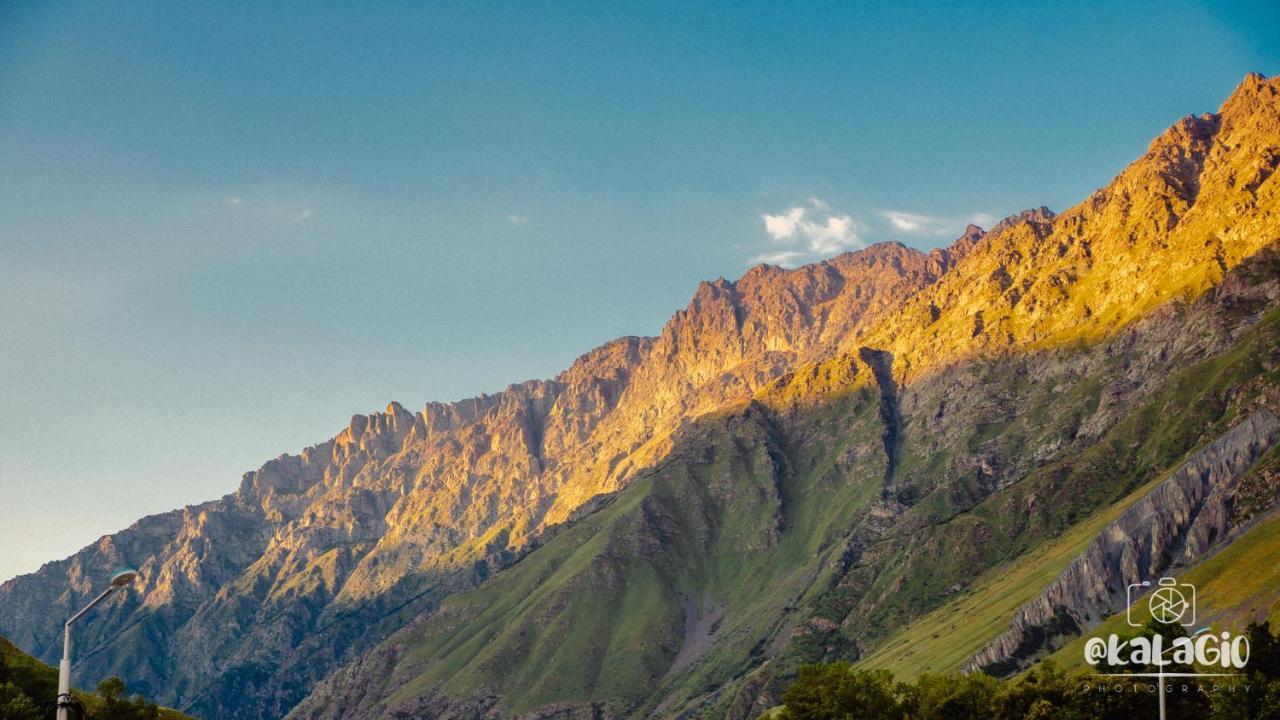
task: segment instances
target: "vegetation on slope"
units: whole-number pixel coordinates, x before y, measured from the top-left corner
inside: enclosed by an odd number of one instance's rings
[[[7,640],[0,636],[0,720],[42,720],[53,715],[58,685],[57,671],[23,652]],[[94,720],[190,720],[187,715],[165,708],[161,708],[140,695],[128,696],[125,683],[118,678],[110,678],[99,683],[95,693],[73,690],[74,701]]]
[[[913,642],[925,638],[924,656],[894,651],[895,638],[868,662],[902,669],[937,653],[936,669],[952,669],[1005,626],[1013,610],[1065,566],[1092,534],[1186,456],[1228,428],[1260,397],[1280,385],[1271,355],[1280,344],[1280,310],[1246,324],[1227,351],[1172,372],[1098,438],[1076,432],[1120,370],[1105,348],[969,366],[949,377],[983,384],[986,396],[952,396],[948,411],[959,415],[956,432],[928,433],[920,418],[936,415],[928,387],[906,398],[900,466],[888,473],[882,394],[873,371],[856,357],[844,356],[789,375],[745,406],[692,423],[680,434],[668,459],[589,513],[543,537],[540,547],[475,590],[449,598],[435,615],[396,635],[370,658],[321,686],[297,712],[300,717],[337,717],[344,707],[360,706],[368,716],[396,713],[510,714],[579,707],[612,715],[749,717],[760,702],[779,697],[797,667],[817,661],[856,658],[890,628],[946,607],[909,631]],[[1013,472],[997,487],[963,486],[975,476],[955,459],[992,452],[1017,461],[1044,447],[1059,447],[1058,459]],[[1179,322],[1161,331],[1175,334],[1213,307],[1207,302],[1182,309]],[[968,608],[959,621],[946,614],[959,604]]]
[[[1261,520],[1243,533],[1228,546],[1186,571],[1175,575],[1179,582],[1191,583],[1196,589],[1197,625],[1209,626],[1216,630],[1229,629],[1238,633],[1252,621],[1267,621],[1280,629],[1280,539],[1280,512]],[[1053,662],[1068,670],[1084,668],[1082,637],[1066,645],[1050,657]],[[1089,636],[1116,633],[1123,636],[1128,631],[1126,614],[1117,614],[1090,631]],[[1144,622],[1150,619],[1150,612],[1144,603],[1137,603],[1132,616]]]
[[[923,564],[940,555],[953,561],[925,572],[903,571],[906,594],[893,596],[887,608],[903,607],[900,617],[915,608],[936,605],[937,609],[878,642],[865,661],[867,667],[888,668],[901,675],[957,669],[971,653],[1006,627],[1018,607],[1035,595],[1080,553],[1096,533],[1161,480],[1166,469],[1176,466],[1184,456],[1228,429],[1257,399],[1280,388],[1280,368],[1270,364],[1280,341],[1280,311],[1272,311],[1228,352],[1176,372],[1095,446],[1039,469],[1018,484],[1001,491],[928,533],[923,550],[904,549],[903,562]],[[1264,495],[1265,487],[1257,479],[1266,476],[1276,454],[1274,450],[1242,484]],[[985,569],[965,551],[975,536],[982,536],[988,564]],[[950,594],[946,589],[960,585],[964,591]],[[1275,488],[1270,488],[1270,502],[1274,502]]]
[[[803,667],[784,697],[785,705],[764,715],[769,720],[968,720],[1126,720],[1155,716],[1158,704],[1155,681],[1144,677],[1122,682],[1115,677],[1068,673],[1049,660],[1014,680],[1000,681],[983,674],[923,674],[911,682],[897,681],[889,670],[854,669],[844,662]],[[1280,716],[1280,642],[1268,624],[1252,624],[1246,629],[1252,652],[1244,677],[1229,680],[1178,678],[1166,693],[1168,717],[1177,720],[1272,720]],[[1149,623],[1143,633],[1175,634],[1180,627]],[[1168,669],[1190,671],[1190,667]],[[1101,691],[1101,687],[1122,689]]]

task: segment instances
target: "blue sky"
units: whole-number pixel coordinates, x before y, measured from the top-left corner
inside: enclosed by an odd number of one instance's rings
[[[1061,210],[1103,184],[1179,116],[1214,110],[1247,71],[1280,72],[1280,11],[1268,4],[1156,3],[1117,10],[1108,3],[697,4],[687,3],[64,3],[0,4],[0,461],[0,578],[35,569],[147,514],[219,496],[265,459],[330,438],[351,416],[397,400],[412,408],[553,374],[594,345],[622,334],[655,334],[701,279],[738,276],[757,258],[797,263],[886,239],[926,248],[947,242],[970,219],[986,220],[1042,203]]]

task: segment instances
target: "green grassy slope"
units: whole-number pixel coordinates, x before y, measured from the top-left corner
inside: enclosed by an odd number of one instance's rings
[[[26,711],[33,710],[57,697],[58,681],[57,670],[32,657],[4,638],[0,636],[0,716],[7,717],[23,718]],[[91,716],[104,714],[106,703],[100,694],[73,690],[75,697],[83,703]],[[160,720],[192,720],[189,716],[168,708],[156,708],[157,716]],[[149,717],[149,708],[140,708],[138,717]],[[120,711],[111,717],[128,717],[128,709]],[[7,696],[24,695],[26,700]]]
[[[924,673],[954,671],[971,655],[1005,630],[1017,609],[1037,594],[1060,573],[1084,550],[1102,528],[1121,514],[1128,505],[1140,498],[1159,482],[1158,477],[1127,496],[1121,501],[1097,513],[1060,536],[1010,561],[989,570],[974,582],[972,589],[897,631],[860,662],[858,666],[870,669],[887,668],[898,677],[910,679]]]
[[[1216,630],[1228,629],[1240,634],[1251,621],[1270,620],[1274,628],[1280,621],[1280,513],[1262,519],[1228,546],[1189,569],[1175,575],[1179,581],[1192,584],[1196,587],[1197,627],[1210,626]],[[1070,670],[1087,668],[1083,656],[1083,645],[1088,637],[1130,633],[1126,613],[1121,613],[1111,617],[1082,637],[1070,642],[1050,657],[1061,667]],[[1144,602],[1138,602],[1135,608],[1136,621],[1145,623],[1151,616]]]
[[[747,715],[759,698],[775,697],[799,664],[868,654],[865,663],[907,675],[952,668],[1005,628],[1015,609],[1061,571],[1102,526],[1194,451],[1233,426],[1255,400],[1280,386],[1274,350],[1280,346],[1280,310],[1255,322],[1227,353],[1177,370],[1098,439],[1047,464],[1036,464],[1010,484],[985,490],[957,459],[979,452],[1023,460],[1034,449],[1065,440],[1097,403],[1104,379],[1118,372],[1115,358],[1083,374],[1063,354],[1049,362],[1050,380],[1031,381],[1039,358],[1008,359],[971,367],[958,381],[979,383],[985,393],[952,435],[932,436],[912,424],[931,411],[927,396],[907,418],[898,473],[888,485],[878,392],[865,376],[790,404],[769,399],[699,421],[684,430],[671,457],[606,502],[603,508],[553,532],[540,547],[474,591],[452,597],[430,618],[390,638],[374,671],[351,683],[403,714],[465,703],[507,715],[539,708],[587,705],[630,717]],[[306,717],[337,717],[311,707]]]
[[[1163,387],[1114,428],[1107,439],[1084,453],[1034,474],[1019,486],[993,496],[970,512],[956,518],[957,525],[972,522],[1006,523],[1018,515],[1009,510],[1039,488],[1067,477],[1062,470],[1081,468],[1111,475],[1119,488],[1132,486],[1134,479],[1151,475],[1152,468],[1176,468],[1191,433],[1210,440],[1239,420],[1239,402],[1230,402],[1234,389],[1252,385],[1254,390],[1242,399],[1261,394],[1263,388],[1280,386],[1280,371],[1267,369],[1267,358],[1280,344],[1280,313],[1273,311],[1231,351],[1173,374]],[[1164,478],[1161,472],[1124,497],[1020,555],[983,573],[965,592],[897,631],[877,646],[860,664],[870,668],[888,668],[901,677],[913,677],[921,673],[954,670],[970,655],[1005,629],[1019,606],[1037,594],[1085,548],[1097,532]],[[1085,502],[1055,504],[1046,529],[1068,523],[1082,509],[1091,504],[1086,497]],[[1259,462],[1255,477],[1277,462],[1275,449]],[[1020,537],[1012,547],[1028,545],[1029,537]]]
[[[478,590],[452,599],[414,641],[404,663],[415,676],[392,697],[393,704],[437,687],[456,698],[478,695],[476,688],[501,690],[506,710],[516,712],[555,702],[613,698],[616,711],[654,708],[662,699],[655,686],[681,697],[700,691],[691,678],[724,683],[764,651],[760,646],[822,570],[819,557],[839,533],[847,517],[865,505],[883,472],[873,392],[858,388],[835,400],[825,413],[811,417],[804,427],[813,437],[824,436],[839,445],[840,453],[822,452],[813,445],[794,448],[758,405],[703,421],[685,435],[681,449],[655,471],[633,483],[602,510],[565,529],[543,547]],[[688,672],[667,674],[678,655]],[[864,470],[852,478],[846,472],[854,465]],[[706,625],[702,634],[687,626]]]

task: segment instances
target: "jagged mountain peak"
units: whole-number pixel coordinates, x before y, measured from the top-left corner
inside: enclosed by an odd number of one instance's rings
[[[1001,220],[992,228],[991,233],[998,233],[1003,232],[1018,224],[1026,224],[1043,225],[1052,223],[1056,215],[1053,211],[1043,205],[1037,208],[1025,209]]]
[[[975,242],[958,267],[911,299],[901,311],[870,331],[870,342],[891,351],[910,372],[922,372],[978,354],[1016,352],[1102,338],[1174,298],[1197,295],[1223,278],[1225,272],[1275,238],[1278,185],[1272,174],[1280,162],[1280,82],[1250,76],[1216,114],[1184,118],[1160,135],[1143,154],[1087,200],[1058,215],[1042,207],[1003,220]]]
[[[355,416],[334,438],[293,455],[283,455],[246,474],[237,492],[220,500],[146,519],[64,560],[0,586],[0,631],[48,659],[58,652],[59,617],[91,592],[91,568],[131,563],[144,571],[137,595],[117,601],[110,609],[133,630],[116,638],[87,634],[86,675],[124,674],[141,690],[201,715],[226,717],[282,716],[313,683],[436,603],[443,595],[473,586],[520,557],[596,497],[619,490],[669,457],[676,434],[721,409],[741,406],[766,387],[804,394],[876,380],[847,400],[855,410],[897,427],[898,385],[971,358],[1066,347],[1107,337],[1152,309],[1206,289],[1275,236],[1280,132],[1275,81],[1250,76],[1215,115],[1180,122],[1155,141],[1144,155],[1086,201],[1058,215],[1040,207],[1006,218],[987,232],[972,224],[950,246],[925,253],[898,243],[883,243],[791,270],[765,265],[750,268],[736,282],[721,278],[703,283],[655,337],[624,337],[587,352],[551,380],[532,380],[456,402],[429,402],[416,414],[393,402],[380,412]],[[912,499],[911,488],[892,485],[900,465],[897,431],[860,436],[834,463],[831,477],[879,461],[873,520],[889,519]],[[947,469],[990,485],[1009,470],[985,454],[968,466]],[[767,474],[787,474],[772,438],[764,437],[751,462]],[[908,397],[916,422],[951,427],[944,401],[925,415],[920,397]],[[825,427],[815,439],[839,432]]]
[[[1280,76],[1267,77],[1261,73],[1251,72],[1246,74],[1242,81],[1223,103],[1219,110],[1219,114],[1225,116],[1234,116],[1244,114],[1251,114],[1252,111],[1269,103],[1274,103],[1280,94]]]
[[[384,623],[405,622],[446,592],[471,586],[517,556],[547,528],[568,518],[591,498],[616,490],[664,456],[675,432],[699,416],[747,399],[798,363],[832,353],[841,341],[931,282],[954,262],[946,252],[927,255],[898,244],[883,244],[794,270],[753,268],[736,281],[721,278],[702,284],[655,338],[624,336],[585,353],[553,379],[518,382],[501,391],[452,402],[429,402],[416,414],[394,401],[378,412],[355,415],[333,438],[292,455],[282,455],[245,474],[236,492],[219,500],[141,521],[133,528],[0,588],[0,626],[21,644],[47,656],[56,653],[58,616],[92,591],[86,575],[94,566],[138,565],[145,579],[112,610],[138,624],[140,636],[85,638],[122,647],[145,635],[151,663],[131,665],[132,653],[99,652],[84,659],[87,675],[122,673],[143,691],[208,716],[245,717],[280,716],[321,676],[390,631]],[[245,672],[267,659],[273,669],[250,691],[238,685]],[[74,580],[72,593],[60,592],[69,574]]]

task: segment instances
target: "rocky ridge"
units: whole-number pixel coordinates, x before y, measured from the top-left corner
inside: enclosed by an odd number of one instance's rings
[[[873,368],[856,356],[836,358],[786,376],[745,406],[696,421],[680,434],[669,457],[619,493],[605,499],[475,591],[458,594],[320,684],[291,718],[390,717],[480,718],[695,717],[753,718],[776,703],[787,676],[799,663],[858,656],[863,643],[962,588],[965,582],[1019,551],[1010,544],[1052,536],[1056,513],[1068,508],[1089,514],[1220,433],[1215,427],[1255,408],[1280,408],[1275,383],[1247,381],[1276,348],[1280,256],[1270,252],[1233,271],[1227,282],[1170,318],[1149,318],[1105,345],[1039,360],[1032,392],[1019,380],[1025,369],[1004,360],[983,387],[1026,406],[1008,431],[991,439],[984,427],[1004,413],[974,392],[942,392],[966,433],[930,453],[953,461],[921,465],[915,456],[935,431],[912,431],[937,414],[932,403],[906,402],[897,477],[889,477],[891,454],[885,443],[884,394]],[[1102,393],[1071,401],[1081,386],[1104,378],[1125,389],[1122,364],[1105,358],[1130,354],[1133,359],[1163,357],[1188,366],[1189,377],[1165,377],[1154,390],[1139,385],[1120,394],[1128,418],[1110,421],[1102,437],[1073,436],[1072,426]],[[1223,347],[1249,350],[1231,363],[1244,374],[1223,384],[1198,368],[1221,356]],[[1205,414],[1180,401],[1182,388],[1207,381],[1204,391],[1236,397],[1232,408],[1204,401]],[[1157,416],[1186,430],[1169,437],[1133,435]],[[1040,410],[1067,405],[1020,448],[1010,442],[1037,425]],[[1203,343],[1181,344],[1190,327],[1204,330]],[[1267,320],[1256,320],[1258,308],[1270,308]]]
[[[86,635],[82,672],[90,676],[125,675],[132,685],[195,713],[221,717],[282,715],[318,678],[449,593],[472,586],[520,554],[543,529],[565,519],[585,500],[616,489],[668,450],[670,434],[690,419],[744,397],[807,358],[822,357],[849,335],[953,267],[951,250],[923,253],[889,243],[793,271],[766,266],[755,267],[740,280],[704,283],[657,338],[624,337],[591,351],[554,379],[516,384],[501,392],[452,403],[430,403],[416,414],[393,402],[383,412],[356,416],[337,437],[294,455],[283,455],[246,474],[236,492],[221,499],[142,520],[67,559],[0,586],[0,631],[47,659],[57,653],[58,618],[93,592],[93,569],[132,564],[143,572],[137,593],[113,602],[114,622],[98,625],[130,628],[118,637]]]
[[[1277,183],[1273,177],[1280,146],[1276,81],[1250,75],[1217,114],[1184,119],[1155,141],[1145,155],[1085,202],[1057,216],[1042,209],[1010,218],[986,234],[973,227],[949,249],[924,254],[891,243],[791,271],[760,265],[736,281],[705,282],[657,338],[624,338],[595,349],[554,379],[516,384],[501,393],[409,412],[394,402],[382,413],[357,417],[333,440],[263,465],[226,498],[143,520],[65,560],[0,586],[0,632],[47,659],[56,654],[57,617],[88,596],[93,569],[131,563],[144,570],[140,598],[120,598],[108,610],[127,631],[116,638],[88,635],[83,673],[119,675],[168,703],[214,717],[280,716],[319,679],[447,596],[482,581],[526,552],[542,534],[603,493],[613,493],[668,456],[675,432],[781,381],[803,396],[805,369],[875,357],[880,373],[854,372],[856,378],[892,390],[901,428],[877,430],[877,443],[887,451],[932,426],[957,439],[978,410],[993,427],[1018,397],[987,399],[967,361],[1033,352],[1044,356],[1109,337],[1116,353],[1133,355],[1080,424],[1032,457],[984,440],[969,457],[954,456],[941,481],[930,477],[911,445],[883,472],[882,525],[937,522],[921,499],[932,494],[971,504],[1080,442],[1101,436],[1126,407],[1150,388],[1149,371],[1170,361],[1117,346],[1131,322],[1177,321],[1180,304],[1222,281],[1240,262],[1276,239]],[[1191,355],[1211,351],[1220,339],[1189,336],[1173,346]]]
[[[1215,114],[1184,117],[1154,140],[1144,155],[1081,203],[1057,216],[1043,208],[1011,217],[992,229],[957,269],[906,302],[901,310],[867,332],[858,342],[893,352],[901,375],[918,375],[967,358],[992,353],[1026,352],[1100,340],[1169,301],[1194,297],[1220,282],[1228,270],[1278,238],[1280,185],[1273,176],[1280,163],[1280,80],[1250,73]]]
[[[684,717],[751,717],[777,701],[777,674],[798,660],[855,657],[882,632],[943,600],[976,574],[1069,527],[1079,515],[1116,500],[1207,440],[1203,434],[1241,411],[1280,407],[1273,381],[1250,374],[1274,370],[1277,187],[1265,161],[1280,139],[1275,82],[1250,75],[1218,114],[1183,120],[1109,186],[1060,216],[1035,210],[1010,219],[967,247],[955,267],[861,332],[850,333],[831,357],[798,367],[762,390],[753,406],[774,431],[766,475],[786,502],[755,526],[776,530],[750,548],[753,555],[790,557],[764,566],[791,568],[789,578],[774,578],[766,604],[724,614],[703,658],[691,662],[671,628],[687,622],[684,602],[644,620],[651,632],[638,646],[607,634],[576,657],[629,689],[587,684],[572,692],[546,687],[560,657],[535,639],[543,628],[585,615],[574,599],[617,592],[629,557],[699,565],[712,561],[695,552],[672,560],[662,544],[634,537],[633,530],[674,540],[667,528],[697,521],[698,515],[676,519],[650,505],[646,491],[628,487],[621,496],[645,509],[614,531],[601,526],[610,505],[581,519],[605,533],[580,540],[587,547],[605,546],[562,585],[531,570],[569,550],[554,539],[477,592],[454,596],[438,614],[424,616],[361,661],[381,669],[377,678],[351,665],[318,687],[294,717],[336,717],[357,705],[368,718],[427,714],[448,718],[652,716],[653,711]],[[796,509],[814,492],[846,513],[817,538],[813,560],[799,561],[784,551],[825,508]],[[507,593],[556,601],[520,609],[491,626],[480,609],[500,602]],[[1244,343],[1252,354],[1228,377],[1207,373],[1214,359]],[[701,597],[711,579],[664,579],[668,594]],[[687,482],[715,492],[724,482],[690,467]],[[685,687],[654,669],[683,656]],[[716,608],[750,591],[741,585],[711,593]],[[713,469],[718,452],[676,446],[677,457],[701,457]],[[541,677],[517,678],[530,670],[498,659],[531,657]],[[757,491],[740,487],[728,495],[739,512]],[[469,648],[456,637],[494,637],[483,649]],[[750,433],[727,443],[742,450],[760,445]],[[615,644],[628,648],[641,667],[609,653]],[[607,704],[565,701],[569,697],[612,698]],[[1230,237],[1230,248],[1203,239]],[[1151,422],[1172,424],[1146,434]],[[658,463],[659,478],[673,465]]]

